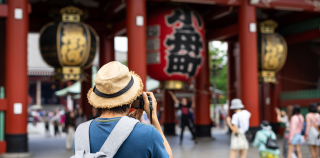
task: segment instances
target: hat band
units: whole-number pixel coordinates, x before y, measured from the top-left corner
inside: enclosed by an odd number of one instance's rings
[[[101,97],[106,98],[112,98],[117,97],[125,93],[133,86],[134,80],[132,76],[131,75],[131,79],[127,86],[125,87],[121,90],[113,94],[106,94],[99,91],[96,87],[95,85],[93,91],[97,96]]]

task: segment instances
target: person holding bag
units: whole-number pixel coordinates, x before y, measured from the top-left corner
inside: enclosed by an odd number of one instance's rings
[[[304,126],[304,119],[302,115],[300,113],[300,107],[299,105],[295,105],[293,109],[292,116],[290,122],[289,138],[288,143],[288,153],[292,153],[295,147],[297,154],[298,158],[302,158],[302,155],[300,145],[302,135],[301,134],[302,131]],[[288,154],[288,158],[292,158],[292,154]]]
[[[279,148],[279,144],[277,143],[277,139],[276,134],[272,131],[272,127],[271,127],[269,122],[265,120],[260,124],[260,126],[262,129],[257,132],[254,139],[253,144],[254,147],[259,147],[260,158],[279,158],[280,152]]]
[[[312,157],[313,158],[318,158],[319,152],[319,148],[320,144],[319,139],[319,127],[318,129],[320,117],[319,113],[317,113],[317,105],[314,103],[310,103],[309,108],[309,112],[306,116],[307,127],[306,128],[305,136],[307,143],[309,146]]]
[[[239,151],[240,153],[240,158],[246,158],[248,147],[249,149],[249,144],[245,134],[249,129],[249,120],[251,116],[250,112],[246,110],[243,110],[244,106],[241,100],[239,99],[234,99],[231,101],[231,105],[230,109],[234,111],[234,114],[232,115],[232,119],[228,116],[226,120],[228,125],[232,132],[231,140],[230,157],[231,158],[236,158],[238,154]]]

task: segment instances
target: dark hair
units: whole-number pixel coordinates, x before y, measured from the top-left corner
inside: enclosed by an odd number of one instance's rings
[[[320,100],[317,105],[320,106]]]
[[[127,112],[130,108],[130,104],[125,104],[127,105],[124,105],[108,109],[100,108],[98,109],[99,113],[101,113],[102,114],[105,110],[109,110],[113,112],[111,113],[122,113]]]
[[[310,103],[308,108],[309,112],[313,113],[317,113],[318,112],[317,108],[317,104],[312,102],[313,103]]]
[[[261,125],[265,126],[269,126],[270,125],[269,121],[265,120],[264,119],[261,123]]]
[[[301,109],[300,111],[300,105],[294,105],[292,115],[296,115],[300,114]]]

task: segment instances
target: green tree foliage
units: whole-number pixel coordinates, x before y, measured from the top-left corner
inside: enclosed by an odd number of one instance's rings
[[[216,89],[218,89],[222,91],[227,92],[227,62],[228,60],[227,55],[227,51],[225,50],[220,50],[219,48],[215,47],[214,48],[212,44],[210,41],[209,48],[209,57],[210,75],[210,84],[213,85],[213,67],[214,63],[212,59],[211,60],[212,55],[216,55],[215,66],[216,64],[215,69],[216,73],[215,77],[216,83]],[[219,98],[218,103],[225,103],[227,99],[227,96],[226,96],[222,98]],[[223,44],[222,42],[221,44]]]

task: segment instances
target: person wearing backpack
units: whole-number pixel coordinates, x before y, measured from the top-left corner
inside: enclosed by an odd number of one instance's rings
[[[312,158],[318,158],[319,154],[319,148],[320,144],[319,137],[319,127],[320,116],[318,112],[317,111],[317,104],[313,103],[310,103],[309,108],[308,107],[309,112],[306,116],[306,120],[307,124],[305,133],[305,137],[308,145],[309,145],[311,156],[312,154]]]
[[[251,116],[251,114],[249,111],[245,110],[241,100],[239,99],[232,99],[230,109],[234,111],[234,113],[232,116],[232,120],[229,116],[225,119],[228,125],[232,132],[231,141],[230,154],[230,158],[236,158],[238,154],[239,151],[240,153],[240,158],[246,158],[247,154],[247,149],[248,151],[249,145],[248,140],[245,135],[249,129],[249,120]]]
[[[298,158],[302,158],[302,155],[300,145],[302,136],[301,132],[302,133],[304,126],[304,119],[302,115],[300,113],[300,107],[299,105],[295,105],[293,109],[292,116],[290,120],[290,126],[288,142],[288,153],[292,153],[294,150],[295,147]],[[292,154],[288,154],[288,158],[292,158]]]
[[[275,133],[273,132],[269,122],[265,120],[261,122],[260,126],[262,129],[257,132],[254,139],[253,143],[253,147],[259,147],[259,150],[260,158],[279,158],[280,153],[279,146],[277,142],[277,138]]]
[[[157,102],[152,92],[143,92],[143,84],[141,78],[133,72],[129,72],[129,68],[117,61],[113,61],[106,64],[99,69],[94,80],[95,86],[90,89],[87,95],[88,100],[90,104],[102,112],[98,118],[80,124],[76,130],[75,137],[75,155],[70,158],[146,158],[172,158],[172,152],[170,146],[163,133],[157,117]],[[137,100],[137,98],[141,101],[143,97],[144,106],[138,109],[129,114],[130,109],[133,101]],[[147,113],[148,117],[152,124],[143,124],[138,121],[141,117],[144,111]]]

